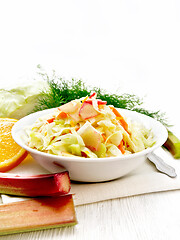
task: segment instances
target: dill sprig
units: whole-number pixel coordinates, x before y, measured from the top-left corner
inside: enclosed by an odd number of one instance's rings
[[[171,126],[167,122],[165,115],[166,114],[159,111],[152,111],[142,108],[143,103],[143,99],[142,99],[135,95],[126,93],[120,95],[116,93],[117,94],[110,94],[107,90],[96,87],[87,86],[82,80],[77,80],[73,79],[69,80],[65,80],[60,77],[59,78],[56,74],[54,70],[52,76],[50,76],[46,73],[39,72],[39,75],[49,84],[49,89],[42,91],[38,100],[37,104],[34,109],[33,112],[51,108],[59,107],[59,106],[68,102],[72,100],[87,96],[93,92],[97,92],[97,98],[107,101],[107,105],[113,105],[114,107],[126,109],[138,112],[144,114],[153,118],[159,121],[166,126]]]

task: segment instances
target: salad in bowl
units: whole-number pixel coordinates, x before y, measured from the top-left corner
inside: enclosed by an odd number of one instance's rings
[[[123,176],[135,169],[145,160],[148,153],[163,145],[167,138],[167,130],[161,123],[148,116],[133,111],[122,109],[118,109],[111,105],[107,105],[107,102],[97,98],[96,92],[88,96],[73,100],[57,108],[49,109],[37,112],[29,115],[19,120],[14,126],[12,130],[12,135],[15,141],[22,147],[28,151],[39,164],[51,172],[57,172],[63,167],[69,171],[71,180],[87,182],[100,182],[115,179]]]
[[[88,158],[98,158],[111,157],[136,153],[152,146],[155,142],[153,132],[137,122],[133,122],[129,119],[122,116],[119,111],[112,106],[107,105],[107,102],[96,98],[96,93],[93,93],[91,96],[75,100],[65,104],[55,110],[50,114],[38,118],[31,128],[27,130],[28,137],[27,142],[29,147],[44,152],[61,156],[61,155],[78,156]]]

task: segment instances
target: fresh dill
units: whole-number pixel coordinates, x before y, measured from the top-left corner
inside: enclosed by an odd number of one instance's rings
[[[78,80],[72,79],[68,81],[61,78],[56,75],[54,70],[52,76],[50,76],[46,73],[39,72],[39,76],[43,78],[42,79],[48,83],[49,87],[45,92],[44,89],[41,93],[36,106],[33,111],[34,112],[46,109],[58,107],[63,104],[68,103],[69,101],[90,95],[93,91],[97,93],[97,98],[107,101],[107,105],[113,105],[114,107],[126,109],[138,112],[144,114],[153,118],[159,121],[166,126],[169,126],[165,117],[165,113],[158,111],[153,112],[142,107],[143,103],[143,99],[140,99],[137,95],[125,93],[120,95],[108,93],[107,90],[96,87],[87,86],[82,80]]]

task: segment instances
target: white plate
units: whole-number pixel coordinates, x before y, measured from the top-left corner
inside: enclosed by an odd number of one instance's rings
[[[121,177],[127,174],[139,166],[142,162],[146,160],[147,154],[153,151],[159,147],[163,145],[167,138],[168,134],[166,128],[159,122],[145,115],[132,111],[122,109],[118,109],[122,115],[126,116],[134,120],[143,124],[147,128],[152,130],[154,134],[156,143],[152,147],[137,153],[132,154],[124,156],[113,157],[103,158],[90,158],[70,157],[58,156],[38,151],[27,146],[23,140],[23,136],[26,134],[24,130],[26,126],[32,125],[36,119],[43,115],[51,113],[54,109],[45,110],[31,114],[21,119],[13,126],[12,131],[12,135],[15,141],[22,147],[27,150],[36,161],[43,167],[51,172],[55,172],[62,171],[62,166],[69,171],[70,176],[71,180],[86,182],[99,182],[111,180]]]

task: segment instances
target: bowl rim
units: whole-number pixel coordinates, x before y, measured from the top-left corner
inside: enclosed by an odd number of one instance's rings
[[[18,128],[23,128],[26,126],[20,126],[26,121],[33,118],[33,116],[39,115],[36,119],[41,116],[45,113],[49,113],[55,109],[57,108],[50,108],[52,109],[47,109],[30,114],[22,118],[16,122],[12,128],[12,136],[15,142],[30,153],[47,157],[60,161],[66,161],[71,162],[71,161],[75,162],[90,163],[118,161],[123,161],[133,158],[131,159],[138,157],[145,156],[149,153],[160,147],[164,144],[167,139],[168,135],[168,132],[165,126],[161,123],[155,119],[146,115],[134,111],[121,108],[116,108],[124,113],[128,112],[132,112],[130,113],[141,117],[147,119],[147,121],[151,121],[152,122],[160,128],[161,128],[162,133],[162,137],[159,139],[157,141],[152,147],[146,149],[139,152],[127,155],[123,155],[111,157],[99,158],[87,158],[76,156],[72,157],[68,156],[64,156],[54,155],[49,153],[45,153],[35,149],[33,149],[26,145],[20,137],[18,137],[18,132],[19,132]],[[30,124],[33,124],[34,120],[33,122]]]

